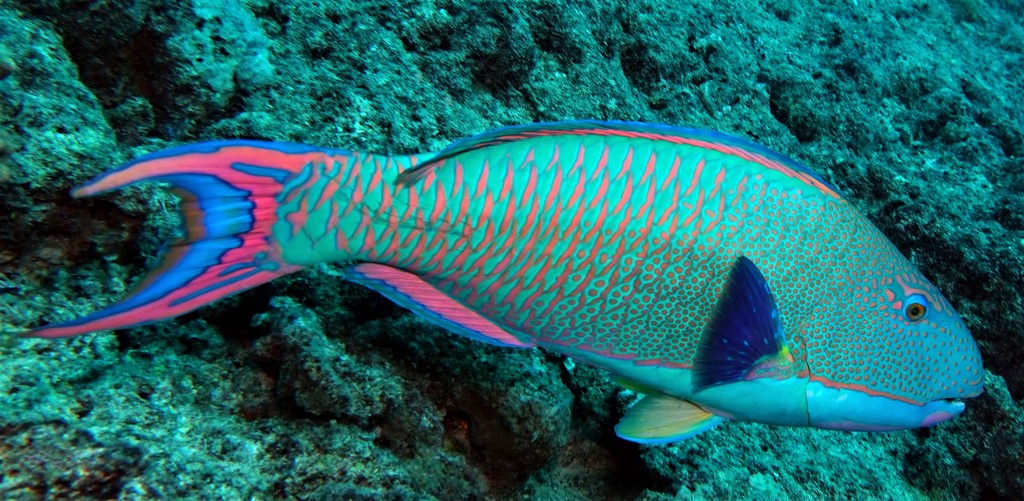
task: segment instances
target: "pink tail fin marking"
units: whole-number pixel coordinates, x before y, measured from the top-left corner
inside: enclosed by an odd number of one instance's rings
[[[284,261],[273,238],[272,227],[277,218],[277,206],[287,183],[314,163],[324,161],[324,156],[340,153],[301,145],[253,141],[222,141],[185,146],[147,155],[96,178],[71,192],[76,197],[90,196],[144,181],[167,181],[181,197],[186,237],[170,246],[157,267],[121,301],[81,318],[43,326],[24,333],[35,337],[65,337],[96,331],[131,327],[177,316],[224,297],[254,287],[302,268]]]

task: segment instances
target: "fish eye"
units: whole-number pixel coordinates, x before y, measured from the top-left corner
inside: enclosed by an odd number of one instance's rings
[[[911,321],[918,321],[926,316],[928,309],[927,300],[922,296],[916,293],[907,299],[904,309],[904,313],[907,319]]]

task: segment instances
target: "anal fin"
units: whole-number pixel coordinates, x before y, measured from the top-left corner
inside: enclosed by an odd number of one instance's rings
[[[709,429],[724,421],[722,417],[715,415],[688,401],[661,394],[651,394],[643,398],[629,409],[615,427],[616,434],[622,439],[644,444],[663,444],[688,439]]]
[[[528,348],[536,345],[520,339],[442,292],[415,274],[386,265],[371,263],[364,263],[348,268],[345,272],[345,277],[378,292],[429,321],[450,331],[483,342],[499,346]]]

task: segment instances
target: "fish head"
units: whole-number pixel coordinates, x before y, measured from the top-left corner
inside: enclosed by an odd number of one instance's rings
[[[868,223],[858,238],[851,239],[846,259],[837,260],[836,280],[817,308],[804,338],[809,379],[806,389],[808,419],[813,427],[865,431],[895,430],[930,426],[953,418],[965,409],[961,399],[980,395],[984,378],[980,352],[968,329],[950,303],[877,229]]]

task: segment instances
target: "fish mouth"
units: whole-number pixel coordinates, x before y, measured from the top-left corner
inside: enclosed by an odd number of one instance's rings
[[[929,402],[923,406],[921,414],[923,418],[918,426],[930,426],[947,421],[955,417],[964,411],[966,406],[963,401],[957,398],[943,398],[935,400]]]
[[[966,407],[965,403],[959,398],[943,398],[931,401],[928,405],[940,408],[944,411],[955,415],[961,413]]]

